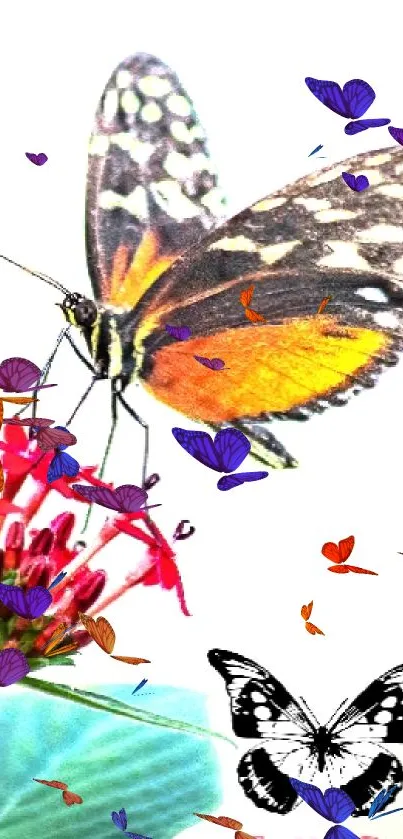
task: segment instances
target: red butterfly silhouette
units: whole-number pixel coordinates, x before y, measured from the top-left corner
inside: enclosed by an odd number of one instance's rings
[[[71,806],[74,804],[79,804],[83,803],[82,797],[68,790],[68,785],[62,782],[56,781],[49,781],[41,779],[34,779],[33,780],[42,784],[56,788],[62,791],[62,795],[63,799],[67,806]]]
[[[339,541],[338,546],[336,543],[330,542],[324,544],[321,551],[324,556],[331,561],[338,564],[329,567],[328,570],[339,574],[351,572],[370,575],[378,575],[378,573],[352,565],[343,565],[351,554],[355,543],[355,536],[350,536]]]

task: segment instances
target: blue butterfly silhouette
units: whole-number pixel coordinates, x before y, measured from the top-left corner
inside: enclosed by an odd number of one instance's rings
[[[47,474],[47,482],[51,483],[65,475],[69,477],[76,477],[80,469],[80,465],[72,456],[65,452],[67,445],[60,445],[54,450],[54,455],[50,463]],[[55,426],[58,430],[69,431],[66,428],[59,426]]]

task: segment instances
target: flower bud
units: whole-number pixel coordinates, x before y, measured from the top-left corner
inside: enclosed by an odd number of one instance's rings
[[[21,561],[20,574],[23,584],[29,587],[38,586],[48,587],[55,574],[55,563],[48,556],[40,555],[33,557],[28,555]]]
[[[75,525],[75,514],[68,512],[64,512],[51,521],[51,527],[54,537],[54,548],[61,550],[65,549]]]
[[[22,522],[14,521],[9,527],[7,531],[5,542],[4,567],[5,570],[13,569],[19,566],[24,545],[25,528]]]
[[[48,528],[44,528],[36,533],[32,540],[28,550],[30,556],[32,557],[40,555],[48,555],[52,549],[54,538],[52,531]]]
[[[96,570],[98,571],[88,572],[88,577],[77,584],[77,582],[73,587],[73,594],[74,604],[78,611],[85,613],[96,601],[104,589],[106,582],[106,573],[102,570]]]

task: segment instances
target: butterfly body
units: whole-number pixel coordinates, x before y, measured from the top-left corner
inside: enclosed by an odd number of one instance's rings
[[[238,766],[238,779],[245,793],[256,806],[278,814],[287,814],[298,804],[298,798],[289,781],[289,776],[297,778],[302,776],[311,783],[318,774],[324,778],[323,782],[339,787],[351,797],[356,806],[353,816],[367,815],[374,793],[387,784],[400,784],[403,780],[403,767],[384,744],[403,742],[403,665],[394,668],[376,679],[349,704],[344,703],[325,726],[319,723],[307,706],[303,707],[272,674],[252,660],[230,651],[215,649],[208,653],[208,661],[224,679],[230,700],[233,730],[237,736],[251,739],[260,737],[260,743],[249,750],[241,759]]]

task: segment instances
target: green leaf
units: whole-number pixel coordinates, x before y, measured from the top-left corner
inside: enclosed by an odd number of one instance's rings
[[[118,700],[64,685],[56,684],[42,680],[25,677],[18,684],[40,692],[86,706],[96,710],[102,710],[115,715],[126,717],[139,722],[171,729],[190,734],[206,737],[215,737],[228,742],[236,748],[236,743],[226,736],[200,726],[173,719],[149,712],[134,708]]]
[[[7,622],[6,622],[2,619],[0,619],[0,649],[2,649],[4,644],[8,639]]]
[[[57,666],[62,665],[75,666],[75,663],[72,659],[70,655],[64,655],[60,654],[62,655],[51,657],[52,658],[44,657],[40,657],[34,658],[28,657],[28,662],[30,666],[30,671],[35,671],[44,668],[48,666]]]
[[[18,642],[18,646],[21,651],[26,655],[30,652],[37,637],[39,633],[34,629],[29,629],[23,632]]]

